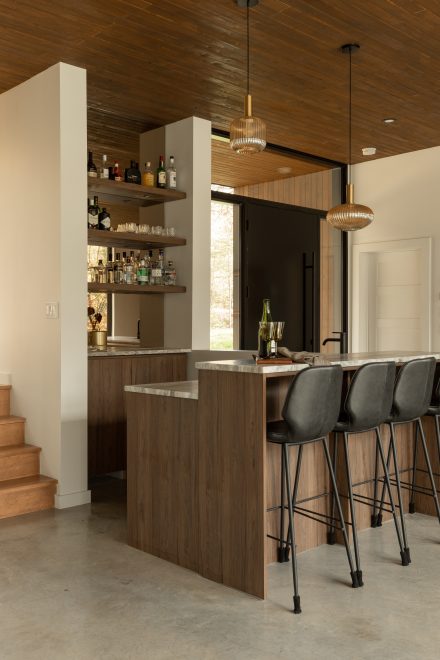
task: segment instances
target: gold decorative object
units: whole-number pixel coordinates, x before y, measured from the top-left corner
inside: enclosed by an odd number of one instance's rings
[[[344,231],[355,231],[370,225],[374,218],[374,213],[370,207],[354,203],[354,187],[351,181],[352,140],[352,53],[361,47],[357,44],[347,44],[341,47],[342,52],[349,53],[349,132],[348,175],[348,182],[346,188],[346,195],[347,201],[329,210],[326,217],[328,223],[337,229]]]
[[[249,64],[250,60],[249,49],[249,7],[258,4],[258,0],[245,0],[245,5],[243,0],[236,0],[239,6],[246,6],[247,16],[247,93],[245,97],[244,110],[244,116],[233,120],[230,125],[230,146],[237,154],[248,154],[260,152],[266,148],[266,123],[261,119],[252,115],[252,97],[250,93],[250,83]]]

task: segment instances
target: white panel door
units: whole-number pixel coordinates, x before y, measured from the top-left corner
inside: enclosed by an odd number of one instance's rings
[[[353,351],[392,351],[407,350],[421,351],[430,349],[430,291],[431,277],[430,254],[430,238],[401,241],[393,241],[374,244],[356,245],[353,249]]]

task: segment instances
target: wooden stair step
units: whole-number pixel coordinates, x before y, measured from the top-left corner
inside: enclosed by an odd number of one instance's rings
[[[54,498],[57,482],[58,481],[44,475],[36,475],[15,479],[11,479],[0,482],[0,518],[6,518],[52,508],[54,507]]]
[[[24,443],[24,430],[25,418],[21,417],[8,415],[8,416],[0,416],[0,446],[20,445]]]
[[[0,447],[0,482],[13,479],[30,476],[35,476],[39,474],[39,456],[42,448],[32,445],[24,444],[22,445],[10,445]]]
[[[9,416],[10,412],[10,399],[11,385],[0,385],[0,416]]]

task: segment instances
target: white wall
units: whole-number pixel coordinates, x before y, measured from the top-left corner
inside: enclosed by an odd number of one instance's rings
[[[440,187],[439,183],[440,161],[440,147],[428,149],[372,161],[356,165],[352,168],[356,202],[370,206],[375,214],[375,219],[369,227],[351,234],[351,244],[376,243],[382,241],[398,240],[411,238],[432,237],[433,248],[432,257],[431,334],[433,351],[440,351]]]
[[[27,417],[26,441],[42,447],[41,471],[59,480],[56,506],[63,507],[90,501],[87,489],[87,356],[85,312],[87,298],[86,271],[86,210],[87,186],[85,162],[86,152],[86,71],[64,64],[58,64],[0,96],[0,141],[2,152],[0,163],[1,194],[0,199],[0,228],[3,274],[0,285],[0,370],[11,372],[13,391],[12,403],[13,413]],[[59,303],[59,319],[45,319],[45,302]]]

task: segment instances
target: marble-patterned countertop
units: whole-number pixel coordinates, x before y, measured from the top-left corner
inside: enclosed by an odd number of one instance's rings
[[[322,354],[322,358],[329,364],[339,364],[344,368],[356,368],[360,366],[371,362],[394,361],[398,363],[402,363],[414,359],[425,357],[434,357],[440,361],[440,353],[400,351],[398,352],[382,352],[360,353],[338,354]],[[290,365],[256,365],[253,360],[223,360],[221,361],[212,361],[196,362],[195,367],[201,370],[210,370],[231,371],[241,373],[257,373],[265,374],[272,373],[297,372],[307,367],[307,365],[300,363],[293,363]]]
[[[179,353],[190,353],[192,349],[172,348],[142,348],[138,346],[108,346],[104,351],[97,348],[89,347],[88,350],[88,356],[91,357],[127,356],[144,355],[176,354]]]
[[[191,381],[185,381],[161,383],[128,385],[124,389],[128,392],[132,392],[145,394],[198,400],[198,380],[193,380]]]

